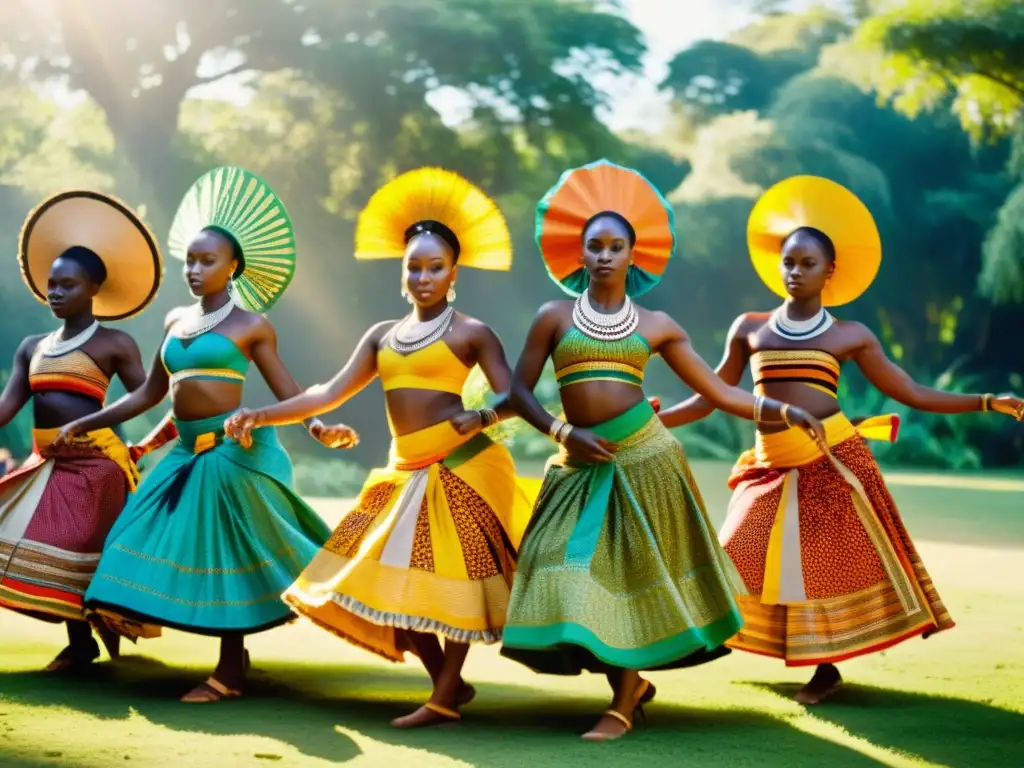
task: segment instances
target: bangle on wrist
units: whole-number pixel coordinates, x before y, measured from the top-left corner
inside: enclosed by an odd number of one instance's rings
[[[981,411],[986,412],[991,410],[991,402],[994,396],[994,395],[990,393],[985,394],[981,395]]]
[[[788,427],[793,427],[792,423],[789,417],[789,411],[790,407],[788,403],[783,403],[780,408],[780,415],[782,420],[786,425]]]
[[[478,411],[480,415],[482,427],[486,429],[492,426],[498,422],[499,418],[496,410],[489,408],[485,408]]]
[[[765,402],[765,397],[756,394],[753,411],[753,420],[757,423],[762,422],[763,410]]]
[[[556,438],[556,442],[563,445],[568,438],[573,429],[573,425],[565,423],[559,432]]]
[[[557,436],[565,425],[565,421],[555,418],[549,427],[548,432],[549,436],[557,442]]]

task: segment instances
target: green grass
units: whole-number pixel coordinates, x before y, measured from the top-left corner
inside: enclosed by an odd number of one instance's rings
[[[255,666],[246,699],[209,706],[182,706],[176,698],[205,676],[216,655],[216,641],[174,633],[139,645],[119,664],[100,663],[78,680],[61,679],[36,673],[63,645],[61,629],[4,612],[0,631],[0,766],[210,766],[443,765],[559,767],[564,766],[840,766],[899,765],[1024,766],[1024,482],[1003,479],[893,474],[892,490],[959,627],[926,641],[913,640],[884,653],[842,665],[848,683],[831,703],[808,711],[788,700],[809,671],[788,669],[770,660],[739,654],[696,669],[654,674],[659,699],[648,708],[648,721],[619,743],[586,745],[576,738],[607,704],[606,684],[599,677],[559,678],[537,676],[483,648],[471,652],[466,675],[480,688],[477,700],[465,710],[463,724],[416,732],[396,732],[387,721],[423,702],[430,690],[417,665],[389,666],[302,622],[250,639]],[[728,497],[721,485],[728,467],[701,463],[695,468],[709,507],[719,523]],[[332,522],[344,508],[339,501],[320,501],[317,508]]]

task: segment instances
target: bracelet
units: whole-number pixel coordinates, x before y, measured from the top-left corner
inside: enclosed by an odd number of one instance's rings
[[[789,418],[788,414],[790,407],[788,403],[783,403],[780,408],[780,415],[783,421],[788,428],[793,426]]]
[[[558,440],[557,436],[564,427],[566,423],[560,419],[555,418],[549,427],[548,432],[549,436],[557,442]]]
[[[756,395],[755,398],[753,413],[753,419],[756,423],[760,423],[762,420],[762,413],[765,402],[765,398],[760,395]]]
[[[318,417],[313,417],[307,427],[307,431],[311,434],[315,427],[323,427],[324,425]]]
[[[568,438],[574,427],[570,424],[564,424],[562,428],[557,435],[556,440],[559,444],[563,444]]]
[[[486,429],[498,422],[499,418],[496,409],[486,408],[478,411],[480,415],[482,427]]]
[[[981,396],[981,411],[986,412],[991,410],[991,400],[993,399],[994,395],[990,393],[986,393]]]

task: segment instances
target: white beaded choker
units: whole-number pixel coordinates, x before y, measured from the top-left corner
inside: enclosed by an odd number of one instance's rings
[[[441,314],[429,321],[420,321],[414,320],[414,314],[409,315],[395,325],[388,337],[388,344],[396,351],[402,354],[410,353],[426,347],[438,340],[447,330],[452,320],[454,313],[454,308],[449,305]]]
[[[181,339],[193,339],[210,331],[225,320],[231,313],[236,305],[229,299],[223,306],[211,312],[205,313],[202,308],[201,302],[198,302],[189,309],[180,320],[175,323],[173,335]]]
[[[573,311],[573,323],[583,334],[592,338],[605,341],[616,341],[627,337],[635,331],[639,324],[639,313],[631,300],[627,295],[621,309],[613,314],[604,314],[597,311],[590,302],[588,292],[584,291],[576,301]]]
[[[64,340],[60,338],[62,329],[58,329],[42,339],[38,345],[38,350],[46,357],[59,357],[84,345],[93,337],[100,326],[99,322],[94,320],[92,324],[72,338]]]
[[[834,323],[834,317],[822,307],[815,315],[805,320],[794,320],[788,316],[787,304],[783,304],[772,313],[769,323],[771,330],[778,335],[788,340],[797,341],[809,340],[825,333]]]

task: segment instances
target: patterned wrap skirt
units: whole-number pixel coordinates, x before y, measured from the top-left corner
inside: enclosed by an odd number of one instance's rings
[[[123,443],[109,428],[87,434],[91,446],[69,446],[54,450],[51,445],[59,429],[33,431],[34,451],[22,467],[0,479],[0,605],[46,621],[83,620],[83,597],[95,571],[105,541],[139,475]]]
[[[756,448],[742,455],[729,482],[734,492],[720,538],[746,584],[749,595],[739,599],[746,626],[730,643],[730,647],[785,660],[788,667],[832,663],[884,649],[909,638],[954,627],[905,528],[875,460],[863,438],[895,439],[895,428],[879,435],[881,417],[855,427],[841,412],[824,421],[830,453],[824,456],[815,442],[799,429],[757,435]]]
[[[226,414],[197,421],[176,421],[180,442],[146,475],[110,533],[85,603],[89,616],[132,638],[158,636],[163,625],[197,634],[252,633],[288,622],[293,616],[279,598],[329,535],[329,527],[293,490],[293,467],[273,428],[255,429],[249,450],[224,435],[223,427]]]
[[[743,586],[718,542],[679,442],[664,428],[650,404],[645,401],[592,431],[619,446],[613,463],[572,467],[564,452],[551,459],[521,551],[509,609],[502,654],[540,672],[567,675],[620,668],[643,670],[692,666],[727,654],[724,644],[743,624],[734,596]]]
[[[355,506],[343,518],[328,541],[283,598],[298,613],[348,641],[392,661],[400,661],[411,647],[404,630],[436,634],[463,643],[495,643],[501,639],[516,559],[516,549],[530,515],[532,499],[528,483],[517,479],[509,450],[483,434],[460,436],[448,421],[393,439],[388,467],[371,471]]]

